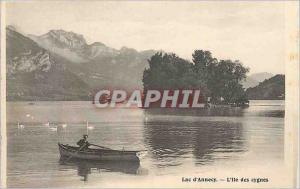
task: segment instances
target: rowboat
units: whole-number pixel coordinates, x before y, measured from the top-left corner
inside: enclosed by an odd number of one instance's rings
[[[58,142],[59,150],[61,158],[68,158],[85,160],[102,161],[139,161],[139,155],[140,155],[139,151],[130,151],[120,150],[106,149],[108,148],[103,149],[99,149],[91,148],[83,150],[79,150],[79,147],[69,146],[68,144],[66,145],[59,143]]]

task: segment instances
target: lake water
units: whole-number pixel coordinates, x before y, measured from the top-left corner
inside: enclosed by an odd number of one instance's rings
[[[241,173],[241,169],[255,170],[259,168],[261,175],[269,172],[271,168],[283,164],[284,154],[284,101],[250,101],[250,108],[234,108],[212,109],[203,111],[189,110],[172,110],[114,109],[97,109],[89,102],[35,102],[31,105],[27,102],[7,102],[7,128],[8,146],[7,177],[8,187],[18,188],[23,187],[118,187],[142,186],[145,182],[149,186],[155,187],[164,186],[180,186],[183,177],[204,176],[215,176],[219,179],[223,179],[223,173],[237,173]],[[87,162],[81,163],[71,161],[63,164],[59,162],[58,142],[70,144],[74,144],[88,131],[90,143],[97,144],[115,149],[136,150],[146,150],[147,154],[143,158],[140,164],[128,164],[123,162],[91,164]],[[90,129],[86,129],[86,121],[89,122]],[[25,128],[18,128],[18,121]],[[165,179],[163,185],[161,179]]]

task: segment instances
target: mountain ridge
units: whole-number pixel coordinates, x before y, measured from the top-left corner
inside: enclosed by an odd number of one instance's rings
[[[75,53],[82,58],[83,58],[82,62],[91,61],[97,59],[97,57],[115,57],[122,53],[131,54],[135,54],[139,53],[143,54],[145,52],[150,52],[154,53],[158,51],[149,49],[150,50],[137,51],[136,49],[123,46],[119,49],[112,48],[108,46],[101,42],[94,42],[88,45],[83,35],[75,33],[71,31],[67,31],[60,29],[58,30],[51,30],[48,32],[39,36],[30,34],[29,37],[41,46],[50,51],[56,53],[58,52],[57,48],[63,49],[67,49]],[[70,58],[64,54],[58,53],[62,56],[65,56],[65,58]]]
[[[46,50],[29,38],[8,27],[6,29],[7,35],[6,39],[7,61],[7,100],[68,100],[75,99],[79,100],[88,98],[88,92],[89,88],[87,84],[76,76],[76,75],[68,70],[61,64],[57,63],[51,53]]]
[[[42,99],[53,99],[57,100],[70,99],[90,99],[92,94],[102,88],[119,88],[127,90],[136,89],[142,89],[142,78],[143,72],[148,66],[148,59],[158,51],[152,49],[139,51],[133,48],[124,46],[119,49],[115,49],[107,46],[101,42],[94,42],[88,45],[83,35],[72,32],[61,30],[51,30],[44,34],[39,36],[28,34],[19,33],[17,29],[12,26],[7,26],[7,79],[10,84],[8,92],[8,99],[14,100],[31,99],[37,100]],[[272,74],[265,72],[251,74],[243,83],[244,88],[256,87],[261,82],[273,76]],[[50,86],[48,89],[46,85]]]
[[[72,32],[68,32],[61,30],[52,30],[38,37],[33,35],[26,35],[19,33],[13,28],[7,27],[7,73],[9,73],[7,77],[8,81],[11,85],[20,87],[10,87],[7,98],[13,100],[32,99],[36,100],[41,99],[49,99],[54,98],[55,100],[72,99],[77,95],[81,99],[90,99],[90,94],[101,88],[107,88],[142,89],[142,84],[141,78],[144,70],[148,65],[147,61],[156,51],[152,50],[140,51],[130,48],[124,46],[118,50],[111,48],[100,42],[95,42],[88,45],[83,36]],[[44,85],[39,85],[37,78],[41,78],[40,82],[46,84],[56,86],[58,95],[55,97],[48,98],[46,92],[52,94],[53,92],[46,89]],[[71,93],[67,86],[62,87],[55,78],[59,78],[63,86],[66,81],[70,85]],[[74,78],[75,83],[70,80],[63,81],[63,76],[69,78]],[[75,90],[76,86],[83,90]],[[43,98],[41,94],[46,95]],[[74,84],[79,83],[79,85]]]
[[[262,82],[257,86],[250,88],[247,89],[246,92],[247,95],[250,100],[281,100],[285,99],[285,76],[282,74],[278,74],[266,80],[265,80]]]
[[[258,72],[260,73],[255,73],[248,76],[247,77],[242,83],[242,84],[245,89],[259,85],[259,83],[265,81],[263,80],[268,79],[274,76],[272,73],[264,72]]]

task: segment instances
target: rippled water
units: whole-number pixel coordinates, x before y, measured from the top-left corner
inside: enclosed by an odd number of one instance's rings
[[[8,165],[8,187],[103,187],[120,186],[127,181],[138,185],[142,182],[148,182],[154,184],[156,179],[175,177],[181,183],[181,177],[187,174],[191,175],[204,174],[218,170],[239,169],[240,166],[249,165],[277,165],[283,162],[284,101],[251,101],[250,108],[234,108],[212,109],[203,111],[195,110],[177,110],[167,109],[163,110],[123,109],[97,109],[89,102],[35,102],[31,105],[27,102],[8,102],[7,107]],[[75,144],[80,137],[88,131],[90,142],[115,149],[136,150],[148,150],[140,165],[121,162],[115,163],[66,162],[68,163],[60,163],[57,142]],[[86,130],[86,120],[88,120],[92,129]],[[18,122],[25,128],[18,128]],[[67,124],[64,129],[63,124]]]

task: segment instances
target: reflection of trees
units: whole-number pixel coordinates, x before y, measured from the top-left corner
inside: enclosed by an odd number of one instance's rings
[[[201,108],[193,108],[189,109],[183,108],[182,109],[178,108],[153,108],[147,109],[145,110],[145,114],[156,115],[174,115],[185,116],[183,115],[192,116],[217,116],[236,117],[242,117],[244,114],[244,109],[238,107],[234,107],[224,106],[225,107],[221,107]]]
[[[215,159],[222,159],[227,158],[232,156],[232,152],[240,152],[245,151],[245,147],[243,137],[242,123],[220,122],[203,122],[199,128],[196,131],[193,143],[194,143],[194,147],[193,153],[198,163],[209,161],[213,161]]]
[[[180,155],[180,153],[184,154],[185,153],[181,150],[183,149],[188,148],[191,146],[191,139],[190,132],[194,132],[193,131],[189,131],[186,127],[180,127],[181,124],[186,124],[182,122],[155,122],[153,123],[145,123],[145,130],[146,138],[148,145],[153,148],[152,149],[157,157],[165,157],[169,155]]]
[[[107,161],[95,161],[75,160],[68,160],[60,159],[60,165],[68,166],[65,168],[76,169],[77,169],[77,172],[78,176],[83,177],[82,180],[84,181],[88,181],[88,175],[92,173],[92,168],[93,170],[95,169],[99,171],[104,170],[112,172],[120,172],[128,174],[139,174],[138,169],[140,168],[140,164],[139,162],[119,161],[121,162]]]
[[[173,120],[161,122],[155,121],[145,122],[145,139],[151,150],[154,158],[159,159],[174,160],[175,162],[179,159],[187,156],[193,154],[197,162],[210,161],[216,158],[226,158],[230,157],[232,152],[240,152],[245,150],[243,138],[242,125],[241,123],[234,123],[222,121],[218,122],[214,121],[200,121],[194,122],[174,121]]]

